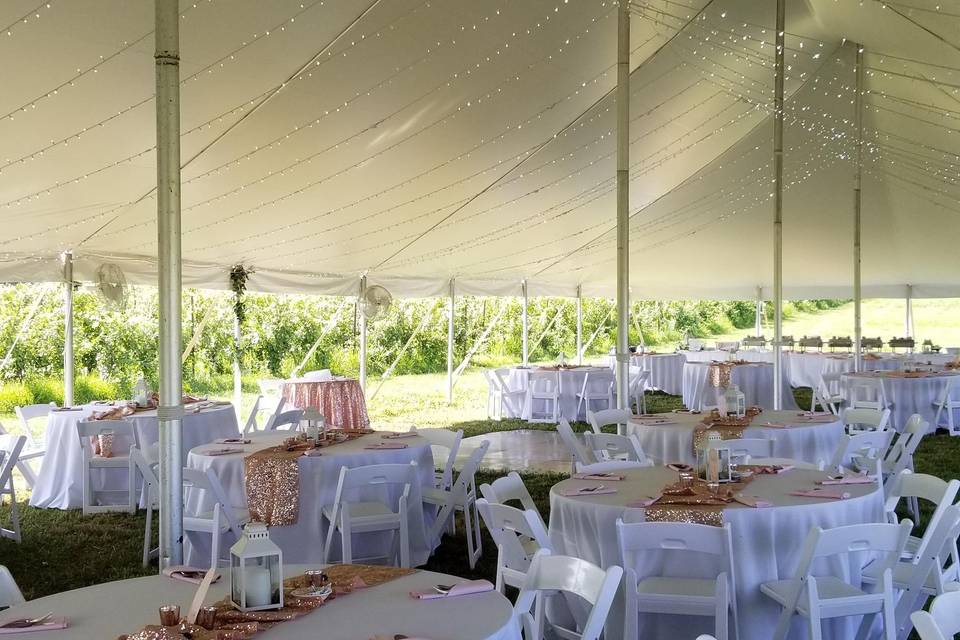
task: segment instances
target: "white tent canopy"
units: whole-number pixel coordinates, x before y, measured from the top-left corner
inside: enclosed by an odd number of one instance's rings
[[[383,1],[300,75],[287,81],[369,6],[367,0],[199,0],[181,3],[184,286],[226,289],[232,264],[251,266],[250,290],[355,295],[361,275],[401,296],[446,295],[451,277],[463,294],[518,295],[524,279],[532,295],[610,295],[615,289],[615,104],[616,3],[609,0]],[[787,4],[784,202],[784,290],[787,297],[852,297],[854,42],[862,44],[866,63],[863,270],[864,297],[929,297],[960,296],[958,172],[960,161],[960,11],[933,0],[885,3],[872,0],[789,0]],[[6,62],[0,108],[0,281],[58,281],[60,252],[75,251],[74,279],[91,281],[102,263],[117,263],[132,283],[155,284],[157,243],[152,3],[117,0],[7,0],[0,9],[0,54]],[[637,0],[633,5],[631,136],[631,285],[633,298],[751,298],[772,285],[772,191],[773,15],[776,3],[748,0]]]

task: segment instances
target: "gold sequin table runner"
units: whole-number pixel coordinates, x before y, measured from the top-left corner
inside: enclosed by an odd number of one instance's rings
[[[708,431],[719,433],[722,439],[726,440],[742,438],[745,429],[751,425],[755,417],[762,412],[762,408],[753,406],[747,409],[746,416],[740,418],[733,416],[720,416],[719,412],[715,409],[703,419],[694,431],[693,448],[695,454],[704,448]]]
[[[673,483],[664,488],[661,497],[652,505],[645,508],[645,520],[649,522],[680,522],[723,527],[723,509],[734,501],[733,496],[743,490],[753,478],[739,482],[722,484],[717,494],[711,493],[705,483],[697,482],[688,487]]]

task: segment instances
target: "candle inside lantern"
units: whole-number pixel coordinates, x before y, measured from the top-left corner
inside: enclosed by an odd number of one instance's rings
[[[272,600],[270,573],[266,568],[251,567],[246,569],[245,573],[246,585],[246,607],[259,607],[271,604]]]

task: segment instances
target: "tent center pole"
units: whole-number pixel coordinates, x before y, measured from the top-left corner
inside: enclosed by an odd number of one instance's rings
[[[365,275],[361,277],[359,294],[358,298],[359,314],[359,331],[360,335],[359,348],[359,378],[361,389],[366,392],[367,368],[367,319],[363,311],[363,307],[367,284],[367,279]]]
[[[861,194],[862,170],[863,126],[862,117],[863,103],[863,47],[859,44],[855,44],[856,50],[856,60],[855,64],[856,82],[854,114],[856,134],[855,143],[854,192],[854,240],[853,244],[854,292],[854,349],[855,357],[854,370],[858,372],[863,368],[861,343],[862,339],[862,293],[861,270]]]
[[[616,372],[617,404],[618,409],[629,409],[629,308],[630,304],[629,281],[629,134],[630,112],[630,14],[629,0],[620,0],[618,11],[618,39],[616,99],[617,105],[617,170],[616,175],[617,197],[617,307]],[[622,431],[626,425],[618,425],[618,431]]]
[[[181,222],[179,48],[179,16],[177,0],[155,0],[155,45],[157,141],[157,212],[158,246],[159,336],[159,449],[161,490],[160,503],[160,569],[183,563],[182,437],[181,294],[182,287],[181,258]]]
[[[454,387],[453,380],[454,365],[453,361],[454,357],[454,335],[455,327],[454,323],[455,313],[455,282],[453,278],[449,282],[448,326],[447,327],[447,398],[448,404],[452,404]]]
[[[240,359],[241,355],[240,351],[241,343],[241,328],[239,319],[234,315],[233,331],[234,355],[232,366],[233,372],[233,389],[234,409],[238,418],[242,424],[241,410],[242,394],[241,363]]]
[[[576,308],[576,338],[577,364],[582,366],[583,348],[583,317],[582,294],[582,286],[578,285],[577,289]]]
[[[73,273],[73,253],[68,251],[63,254],[64,295],[63,300],[64,326],[63,377],[64,386],[63,407],[73,406],[74,401],[74,375],[75,371],[74,348],[74,296]]]
[[[905,337],[913,337],[914,330],[913,311],[913,304],[912,306],[913,296],[912,285],[907,284],[906,288],[905,309]]]
[[[775,410],[781,410],[783,402],[783,368],[782,335],[783,292],[782,253],[783,191],[783,141],[784,101],[784,42],[785,20],[785,0],[777,0],[775,55],[774,136],[774,262],[774,340],[773,404]]]
[[[522,365],[527,367],[529,354],[528,351],[528,332],[529,328],[528,315],[528,291],[527,280],[521,281],[522,295],[522,313],[521,317],[522,327]]]

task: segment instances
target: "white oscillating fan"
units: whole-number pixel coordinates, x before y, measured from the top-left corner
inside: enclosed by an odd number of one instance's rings
[[[100,297],[110,306],[116,308],[123,308],[126,302],[128,292],[126,279],[122,271],[116,264],[106,263],[100,266],[96,272],[96,281],[95,288]]]
[[[372,320],[386,312],[392,303],[392,297],[387,289],[379,285],[374,285],[366,288],[362,301],[361,308],[361,312],[366,320]]]

